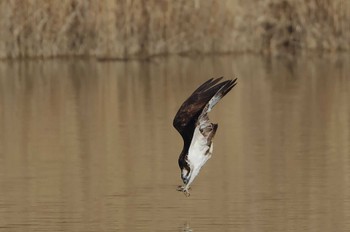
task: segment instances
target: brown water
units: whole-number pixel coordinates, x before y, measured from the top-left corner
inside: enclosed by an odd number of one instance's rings
[[[0,61],[0,231],[234,231],[328,231],[350,231],[350,57],[311,57],[290,61],[249,56],[205,58],[161,58],[148,62],[98,62],[86,60]],[[176,159],[182,148],[182,140],[171,124],[174,115],[184,99],[202,82],[211,76],[239,77],[238,85],[217,106],[211,115],[212,120],[220,124],[215,140],[214,154],[195,181],[189,199],[174,189],[181,181]]]

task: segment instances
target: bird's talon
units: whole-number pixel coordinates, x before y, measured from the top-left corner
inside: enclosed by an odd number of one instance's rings
[[[176,190],[179,191],[184,191],[184,186],[179,185]]]
[[[188,190],[184,190],[184,194],[186,197],[190,197],[190,192]]]
[[[186,186],[183,186],[179,185],[176,190],[184,193],[185,196],[188,197],[190,196],[190,192],[188,191],[192,188],[190,187],[186,188]]]

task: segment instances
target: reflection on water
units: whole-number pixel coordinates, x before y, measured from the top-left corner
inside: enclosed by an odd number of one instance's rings
[[[177,58],[159,59],[149,62],[98,62],[85,60],[15,61],[0,63],[0,231],[318,231],[350,231],[350,105],[348,101],[350,97],[350,57],[301,58],[295,62],[250,56],[226,57],[197,58]],[[181,179],[176,160],[182,148],[182,140],[171,124],[173,116],[182,102],[197,85],[210,77],[224,76],[233,78],[233,74],[239,77],[239,84],[214,110],[210,117],[219,124],[213,157],[205,166],[193,185],[191,197],[187,198],[175,190]]]
[[[183,227],[182,230],[184,232],[193,232],[193,231],[190,227],[188,223],[189,222],[186,222]]]

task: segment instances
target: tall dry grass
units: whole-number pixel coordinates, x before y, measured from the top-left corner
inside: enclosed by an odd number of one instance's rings
[[[154,55],[167,54],[215,53],[247,52],[277,54],[292,54],[304,51],[314,50],[329,51],[350,50],[350,0],[251,0],[247,1],[239,0],[176,0],[62,0],[58,1],[36,0],[1,0],[0,5],[0,58],[43,57],[78,55],[94,56],[102,59],[117,58],[121,59],[130,58],[142,58]]]

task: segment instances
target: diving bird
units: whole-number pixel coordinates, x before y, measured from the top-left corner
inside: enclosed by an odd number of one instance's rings
[[[212,155],[213,149],[213,138],[218,128],[218,124],[210,122],[208,114],[212,109],[236,84],[237,78],[233,80],[228,80],[221,82],[222,77],[214,79],[215,78],[210,79],[199,86],[185,102],[180,107],[173,121],[173,125],[183,138],[184,145],[178,160],[178,163],[181,170],[181,177],[184,184],[176,189],[183,192],[186,196],[190,195],[189,190],[192,183],[202,167]]]

